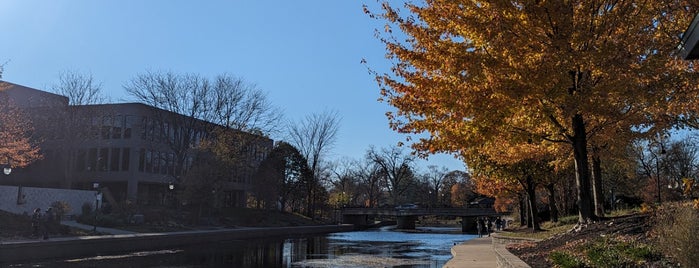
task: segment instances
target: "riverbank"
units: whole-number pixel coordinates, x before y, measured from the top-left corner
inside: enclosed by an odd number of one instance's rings
[[[0,263],[10,263],[31,260],[93,256],[134,251],[164,249],[182,246],[233,240],[308,235],[354,231],[354,225],[323,225],[321,226],[273,227],[263,228],[246,228],[207,230],[157,233],[142,233],[111,235],[89,236],[57,237],[46,240],[28,240],[0,242]]]

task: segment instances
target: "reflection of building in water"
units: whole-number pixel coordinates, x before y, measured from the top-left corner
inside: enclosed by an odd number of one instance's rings
[[[167,202],[168,185],[179,183],[181,179],[192,166],[195,160],[189,147],[181,150],[175,146],[178,141],[187,140],[195,145],[204,138],[211,136],[213,130],[221,127],[202,120],[162,110],[141,103],[127,103],[92,105],[70,105],[67,97],[19,85],[0,81],[0,93],[5,94],[29,115],[33,123],[37,140],[41,141],[40,146],[43,158],[24,169],[13,170],[12,176],[1,183],[7,184],[40,187],[93,190],[93,183],[98,182],[100,187],[108,189],[106,198],[114,198],[116,202],[135,200],[142,204]],[[229,171],[227,180],[224,184],[221,205],[244,207],[254,172],[273,146],[273,140],[258,135],[232,130],[225,130],[236,134],[244,155],[238,158],[238,169]],[[18,194],[18,203],[23,199]]]

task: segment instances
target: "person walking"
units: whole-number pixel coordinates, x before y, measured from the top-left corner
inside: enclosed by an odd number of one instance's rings
[[[488,235],[489,238],[492,231],[492,221],[490,217],[487,218],[486,227],[486,231]]]
[[[477,220],[476,225],[477,223],[477,229],[479,238],[483,237],[483,230],[485,226],[484,226],[485,224],[482,218],[478,217]]]
[[[49,239],[49,235],[52,229],[52,225],[54,220],[54,217],[53,212],[51,207],[48,207],[42,218],[42,222],[41,224],[43,237],[44,241]]]
[[[41,217],[41,210],[40,208],[36,208],[33,212],[33,214],[31,220],[32,233],[32,237],[39,237],[39,233]]]

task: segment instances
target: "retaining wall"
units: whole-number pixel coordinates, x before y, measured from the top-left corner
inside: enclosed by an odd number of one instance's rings
[[[250,228],[160,233],[117,235],[95,236],[60,238],[53,238],[49,240],[21,241],[0,243],[0,263],[13,263],[28,260],[36,261],[42,259],[73,258],[88,256],[95,256],[136,251],[164,249],[181,246],[244,239],[293,236],[298,235],[308,235],[350,231],[354,230],[354,225],[326,225],[320,226],[283,227],[273,228]]]
[[[41,208],[44,212],[54,201],[60,201],[65,202],[72,208],[65,215],[78,215],[82,213],[82,205],[85,203],[91,204],[94,209],[95,199],[95,191],[63,189],[29,187],[7,186],[0,186],[0,210],[2,210],[17,214],[26,214],[31,215],[35,208]]]
[[[493,233],[492,236],[492,240],[493,248],[495,252],[497,265],[498,268],[530,268],[530,266],[513,254],[509,252],[505,247],[509,244],[514,244],[528,242],[535,242],[540,240],[535,239],[523,238],[508,237]]]

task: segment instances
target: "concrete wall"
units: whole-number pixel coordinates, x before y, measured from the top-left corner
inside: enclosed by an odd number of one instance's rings
[[[26,187],[21,187],[21,192],[20,194],[23,198],[22,202],[18,202],[18,194],[20,187],[14,186],[0,186],[0,210],[2,210],[17,214],[21,214],[26,213],[30,215],[35,208],[41,208],[44,212],[54,201],[62,201],[68,203],[71,209],[65,215],[81,215],[83,203],[90,203],[94,209],[95,199],[95,191],[61,189]]]
[[[534,239],[522,238],[510,237],[502,236],[496,233],[492,234],[493,239],[492,240],[493,248],[495,252],[497,265],[498,268],[529,268],[530,266],[513,254],[509,252],[505,247],[509,244],[514,244],[528,242],[535,242],[540,240]]]
[[[94,256],[146,250],[164,249],[188,245],[212,243],[234,240],[275,237],[286,237],[296,235],[309,235],[353,231],[354,225],[326,225],[320,226],[282,227],[272,228],[251,228],[163,233],[151,233],[119,235],[93,236],[61,238],[53,238],[49,240],[43,240],[8,242],[0,243],[0,264],[32,260],[67,258],[73,258],[85,256]]]

